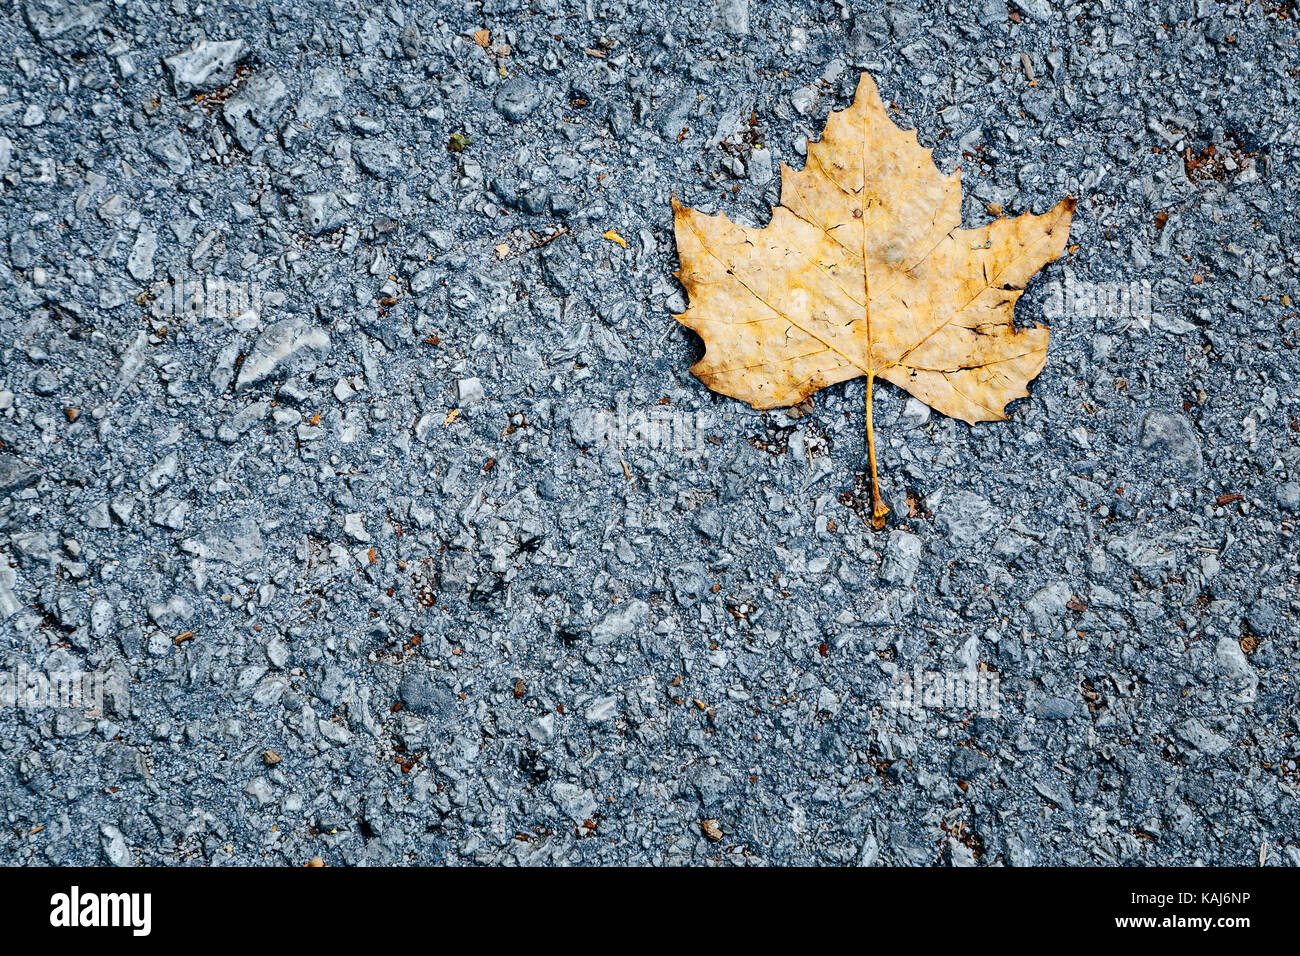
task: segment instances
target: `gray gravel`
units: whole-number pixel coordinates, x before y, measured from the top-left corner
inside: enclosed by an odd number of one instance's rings
[[[7,673],[93,674],[98,707],[0,700],[0,852],[5,862],[220,865],[448,863],[1300,864],[1297,578],[1300,412],[1297,406],[1297,11],[1290,1],[927,4],[496,0],[459,4],[20,0],[0,22],[0,576],[0,644]],[[874,400],[890,528],[864,524],[863,381],[818,392],[811,408],[763,413],[710,393],[688,373],[701,345],[669,316],[680,309],[669,197],[759,225],[830,109],[846,106],[863,68],[945,170],[962,165],[967,226],[1080,197],[1068,257],[1033,280],[1017,315],[1053,325],[1048,365],[1006,422],[968,428],[881,384]],[[906,678],[926,672],[996,677],[997,699],[908,709],[889,705]]]

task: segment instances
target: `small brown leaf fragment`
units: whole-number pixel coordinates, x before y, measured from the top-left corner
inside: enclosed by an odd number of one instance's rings
[[[305,868],[318,868],[326,866],[320,857],[314,857],[305,864]]]
[[[702,835],[706,837],[709,841],[716,843],[722,840],[723,834],[716,819],[700,819],[699,825]]]
[[[272,749],[268,749],[263,752],[262,757],[264,764],[271,766],[278,764],[282,759],[278,753]]]
[[[513,687],[513,694],[515,699],[520,699],[525,695],[526,691],[525,683],[522,678],[518,678]]]
[[[1230,493],[1218,496],[1214,501],[1217,506],[1222,507],[1233,502],[1244,499],[1244,495],[1237,493]]]
[[[881,529],[888,511],[879,493],[871,412],[872,389],[879,376],[943,414],[971,423],[1004,420],[1009,402],[1028,396],[1027,384],[1045,367],[1049,330],[1041,325],[1017,329],[1013,319],[1015,306],[1032,276],[1064,253],[1076,202],[1068,196],[1045,214],[1000,218],[974,229],[961,228],[961,170],[943,175],[912,132],[895,127],[870,76],[863,73],[852,105],[830,115],[820,141],[807,144],[807,161],[800,172],[783,166],[781,203],[764,229],[737,225],[724,215],[706,215],[673,200],[675,234],[681,267],[677,275],[689,297],[689,309],[674,317],[703,338],[707,350],[691,370],[708,388],[763,409],[795,407],[821,388],[865,375],[867,451],[872,481],[872,524]]]
[[[395,757],[395,761],[399,766],[404,774],[410,773],[413,768],[417,765],[420,755],[407,755],[399,754]]]
[[[1086,610],[1086,604],[1077,597],[1073,596],[1068,600],[1066,605],[1068,609],[1076,613],[1081,613]]]
[[[912,490],[908,490],[905,494],[908,506],[909,516],[913,518],[923,517],[925,514],[924,503],[921,497]]]
[[[475,43],[479,46],[486,49],[490,44],[491,35],[489,30],[484,29],[474,31],[473,36]]]

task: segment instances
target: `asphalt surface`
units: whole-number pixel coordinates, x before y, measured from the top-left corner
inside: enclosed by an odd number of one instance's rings
[[[1300,864],[1296,519],[1300,498],[1297,10],[1291,2],[884,3],[261,3],[23,0],[0,17],[0,607],[0,860],[20,864],[941,864]],[[702,347],[671,315],[681,310],[670,198],[761,226],[780,194],[779,163],[800,167],[828,112],[846,106],[863,69],[945,172],[961,165],[967,227],[1079,197],[1067,255],[1032,280],[1016,319],[1052,325],[1048,364],[1004,422],[968,427],[878,384],[874,412],[889,527],[865,522],[863,380],[819,391],[811,408],[762,413],[710,392],[688,372]],[[46,688],[83,675],[86,699],[55,699]]]

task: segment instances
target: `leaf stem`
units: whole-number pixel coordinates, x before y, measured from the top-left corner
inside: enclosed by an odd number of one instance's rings
[[[874,435],[872,414],[873,392],[875,372],[870,370],[867,376],[866,399],[866,427],[868,454],[871,473],[871,483],[873,503],[872,525],[875,530],[882,530],[885,524],[885,516],[889,513],[889,509],[880,497],[874,443]]]

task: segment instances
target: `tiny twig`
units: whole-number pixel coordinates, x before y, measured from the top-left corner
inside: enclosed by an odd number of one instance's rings
[[[533,244],[529,247],[530,251],[544,247],[562,236],[569,234],[570,231],[568,227],[564,227],[550,236],[539,240],[535,240]]]

